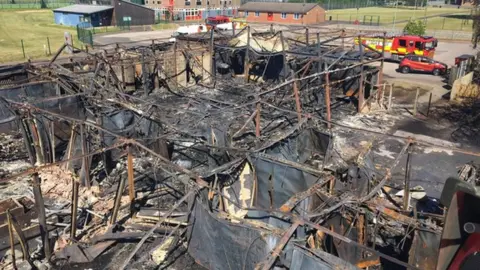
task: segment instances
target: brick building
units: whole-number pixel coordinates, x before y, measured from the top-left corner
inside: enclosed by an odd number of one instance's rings
[[[148,7],[156,10],[156,15],[157,19],[166,20],[203,20],[211,16],[223,15],[230,16],[236,16],[238,7],[240,6],[241,0],[145,0],[145,5]]]
[[[247,22],[269,23],[300,24],[315,24],[325,22],[325,10],[318,5],[313,3],[309,3],[305,4],[301,3],[291,3],[269,2],[247,2],[238,9],[239,16],[246,18]]]

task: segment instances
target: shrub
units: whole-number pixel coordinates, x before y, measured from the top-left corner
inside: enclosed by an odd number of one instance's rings
[[[412,21],[411,19],[406,25],[403,30],[404,32],[405,33],[411,35],[424,35],[426,31],[426,25],[420,20]]]

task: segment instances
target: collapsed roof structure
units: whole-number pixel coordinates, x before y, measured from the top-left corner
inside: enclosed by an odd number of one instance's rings
[[[382,81],[383,56],[381,52],[346,45],[353,38],[344,31],[326,31],[256,32],[248,27],[237,33],[210,32],[181,38],[175,42],[157,41],[150,45],[105,47],[81,52],[85,56],[47,62],[4,67],[0,70],[1,132],[20,132],[30,166],[22,171],[5,174],[0,182],[32,180],[34,214],[7,212],[8,221],[19,236],[17,240],[6,234],[0,236],[7,240],[0,250],[3,255],[11,247],[9,263],[15,264],[15,243],[22,247],[24,263],[31,264],[45,257],[56,264],[104,262],[102,254],[114,249],[116,243],[134,242],[132,249],[115,250],[115,260],[109,259],[109,264],[96,267],[115,269],[134,268],[158,256],[163,266],[174,263],[174,252],[183,245],[196,263],[210,269],[288,268],[295,269],[352,269],[374,267],[432,269],[437,247],[423,248],[425,241],[438,241],[441,230],[442,211],[439,207],[410,216],[413,207],[407,191],[402,199],[389,197],[386,182],[392,180],[392,171],[401,159],[411,155],[414,143],[417,149],[432,144],[401,136],[356,127],[342,121],[372,107],[385,108]],[[398,154],[384,167],[378,168],[373,156],[374,142],[378,137],[396,139]],[[37,216],[42,243],[39,257],[32,254],[32,241],[37,235],[24,235],[31,215]],[[357,143],[348,151],[340,145],[342,138],[363,135],[370,139],[364,144]],[[460,151],[453,146],[433,144],[437,148]]]

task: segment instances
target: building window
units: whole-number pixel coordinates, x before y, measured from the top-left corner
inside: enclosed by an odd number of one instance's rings
[[[148,0],[146,0],[145,3],[146,4],[148,4]]]
[[[202,1],[201,0],[197,0],[196,3],[196,5],[202,5]]]
[[[287,16],[286,13],[281,13],[281,17],[282,19],[286,19]]]
[[[247,11],[245,11],[245,16],[248,16],[249,14],[249,12]]]
[[[157,4],[160,5],[161,3],[161,1],[157,1]]]
[[[298,19],[296,20],[300,19],[300,14],[298,13],[294,13],[294,19]]]
[[[260,16],[260,12],[256,11],[255,14],[256,17],[259,17]]]
[[[185,6],[190,6],[191,4],[191,2],[189,1],[185,1]]]

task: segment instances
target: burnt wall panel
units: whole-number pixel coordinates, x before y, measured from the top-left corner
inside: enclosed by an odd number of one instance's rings
[[[268,253],[268,246],[261,231],[244,225],[234,224],[218,218],[208,211],[200,200],[197,199],[189,221],[192,225],[189,231],[189,241],[188,252],[194,258],[196,262],[209,269],[217,269],[221,270],[228,269],[254,269],[256,264],[261,261]]]

